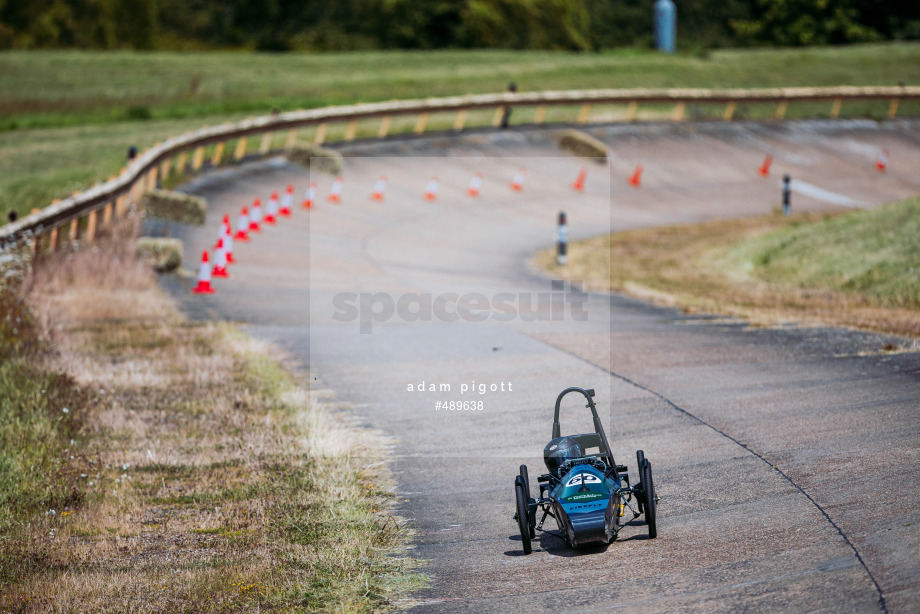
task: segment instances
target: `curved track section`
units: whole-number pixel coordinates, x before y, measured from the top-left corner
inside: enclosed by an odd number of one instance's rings
[[[613,148],[609,172],[592,166],[584,195],[568,188],[583,163],[556,152],[548,131],[488,133],[349,146],[342,205],[325,203],[331,178],[319,177],[317,206],[261,232],[252,243],[238,245],[230,279],[218,282],[216,297],[192,297],[186,281],[165,281],[192,315],[243,321],[254,335],[275,341],[303,360],[318,385],[327,386],[365,423],[393,436],[392,465],[399,484],[399,511],[416,531],[415,556],[425,560],[434,583],[416,598],[422,611],[599,611],[639,607],[646,611],[754,609],[760,611],[912,611],[920,602],[920,353],[881,354],[889,338],[835,329],[757,329],[715,317],[694,316],[618,296],[567,294],[528,267],[531,252],[551,243],[557,211],[565,209],[575,238],[625,228],[765,213],[778,203],[778,175],[788,172],[796,179],[869,207],[920,192],[920,126],[835,123],[613,127],[592,130]],[[635,476],[634,449],[643,448],[654,464],[660,502],[658,540],[648,540],[641,520],[633,523],[609,546],[572,550],[551,534],[538,535],[532,555],[523,557],[513,515],[513,477],[522,461],[539,474],[556,392],[569,385],[596,387],[614,452]],[[371,330],[359,332],[361,318],[336,317],[335,303],[346,293],[393,298],[474,294],[551,295],[531,316],[476,323],[442,317],[368,316]],[[187,258],[212,244],[219,217],[293,182],[300,196],[310,180],[305,171],[277,162],[212,175],[189,186],[212,203],[207,230],[186,231]],[[473,412],[435,411],[435,400],[459,400],[464,382],[474,391],[485,382],[484,410]],[[820,210],[838,206],[812,197],[796,194],[793,207]],[[453,385],[451,394],[407,392],[421,382]],[[473,172],[484,172],[482,195],[472,200],[464,191]],[[369,200],[372,184],[385,173],[389,186],[384,203]],[[521,166],[529,168],[526,189],[515,194],[507,183]],[[436,202],[421,198],[427,181],[435,174],[442,183]],[[890,168],[882,175],[873,166],[882,148],[889,151]],[[566,311],[573,295],[589,316],[578,320]],[[638,190],[626,183],[637,163],[645,168]],[[774,156],[771,178],[757,176],[766,154]],[[514,387],[504,393],[487,388],[503,382]]]

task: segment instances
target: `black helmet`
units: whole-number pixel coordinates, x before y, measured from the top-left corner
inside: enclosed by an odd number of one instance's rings
[[[565,462],[572,459],[581,458],[583,454],[581,447],[574,438],[566,436],[552,439],[544,449],[544,460],[548,470],[552,473]]]

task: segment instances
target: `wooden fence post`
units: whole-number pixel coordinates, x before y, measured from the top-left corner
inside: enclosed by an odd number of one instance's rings
[[[731,121],[733,117],[736,107],[736,101],[730,101],[726,106],[725,110],[723,114],[723,119],[726,121]]]
[[[832,107],[830,115],[832,119],[837,119],[839,116],[842,104],[842,98],[835,98]]]
[[[684,120],[685,108],[685,102],[679,102],[675,107],[672,113],[671,118],[674,122],[680,122]]]
[[[211,161],[212,166],[215,167],[219,166],[223,157],[224,150],[225,146],[225,142],[219,142],[216,146],[213,153]]]
[[[898,110],[899,104],[899,98],[892,98],[890,104],[888,112],[888,116],[891,120],[895,118]]]
[[[414,130],[415,134],[423,134],[426,128],[428,119],[428,113],[421,113],[418,117],[415,126]]]
[[[318,145],[322,145],[325,141],[327,125],[326,123],[321,123],[318,127],[314,139],[314,144]]]
[[[87,224],[84,237],[87,242],[91,242],[95,239],[97,216],[97,211],[93,209],[89,214],[87,218]]]
[[[197,172],[201,167],[203,163],[204,155],[204,146],[200,146],[196,148],[193,158],[192,165],[192,170]]]
[[[541,124],[544,122],[546,114],[546,105],[540,105],[536,111],[534,120],[536,124]]]
[[[625,118],[626,122],[631,122],[635,121],[637,115],[638,109],[638,103],[635,101],[631,101],[628,105]]]
[[[234,159],[237,161],[241,160],[245,155],[247,150],[247,137],[243,136],[238,139],[234,154]]]
[[[289,131],[284,147],[285,151],[290,151],[294,146],[296,142],[299,129],[295,128]]]
[[[493,127],[498,127],[504,114],[505,107],[501,106],[496,109],[496,110],[491,123]]]
[[[111,225],[113,209],[113,202],[109,201],[105,206],[103,210],[103,219],[102,221],[103,227],[107,228]]]
[[[58,249],[59,235],[59,227],[55,227],[51,229],[49,243],[49,252],[54,253]]]
[[[264,156],[268,154],[271,148],[273,137],[273,132],[267,132],[263,134],[263,135],[259,150],[260,156]]]
[[[467,111],[464,109],[459,111],[453,123],[453,131],[462,131],[466,120],[467,115]]]
[[[586,124],[590,116],[591,104],[583,104],[576,120],[578,124]]]
[[[788,105],[788,100],[783,99],[779,104],[775,115],[776,119],[783,119],[787,111]]]
[[[378,132],[378,138],[385,138],[388,134],[391,124],[391,116],[384,116],[381,121]]]
[[[358,125],[358,120],[351,120],[348,124],[345,132],[344,139],[346,142],[350,142],[355,139]]]

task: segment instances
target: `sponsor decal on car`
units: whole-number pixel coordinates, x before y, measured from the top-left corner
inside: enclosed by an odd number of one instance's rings
[[[583,493],[578,493],[564,498],[564,501],[568,503],[575,502],[586,502],[608,497],[608,493],[592,492],[587,492]]]

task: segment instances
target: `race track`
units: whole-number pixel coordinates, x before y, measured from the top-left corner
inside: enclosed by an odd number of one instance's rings
[[[873,206],[920,193],[920,124],[916,123],[810,122],[805,123],[618,126],[592,130],[614,154],[606,169],[559,152],[548,129],[477,133],[347,145],[341,205],[327,202],[332,177],[315,174],[318,201],[310,212],[299,206],[311,175],[279,160],[213,173],[186,186],[209,200],[208,225],[182,231],[187,269],[215,241],[218,219],[293,183],[297,194],[295,214],[236,247],[230,280],[215,280],[216,296],[191,295],[192,280],[163,279],[192,316],[242,321],[253,335],[276,342],[308,367],[314,389],[327,389],[362,422],[392,437],[392,468],[398,482],[400,514],[416,532],[414,556],[425,560],[433,585],[416,596],[419,611],[605,611],[623,607],[652,611],[701,610],[910,612],[920,607],[920,352],[882,353],[884,344],[906,345],[903,340],[837,329],[788,326],[761,330],[714,316],[694,316],[615,295],[586,294],[543,277],[529,262],[535,250],[552,245],[557,213],[565,209],[573,239],[629,228],[768,213],[779,203],[779,176],[789,172],[802,188],[793,195],[794,210]],[[554,535],[537,536],[533,554],[524,557],[513,515],[513,477],[525,462],[536,484],[557,393],[567,386],[594,387],[616,458],[636,473],[635,450],[642,448],[653,463],[659,495],[659,538],[650,541],[640,519],[609,546],[572,550]],[[563,412],[563,432],[585,431],[586,410],[570,396]],[[436,402],[474,401],[483,408],[471,411],[436,409]],[[381,174],[389,181],[383,203],[368,198]],[[581,167],[589,168],[585,194],[569,188]],[[516,193],[508,185],[519,168],[527,169],[525,188]],[[889,150],[889,169],[880,174],[873,165],[880,149]],[[479,198],[465,194],[474,173],[484,175]],[[431,176],[441,182],[434,202],[421,197]],[[644,165],[641,188],[626,184],[637,163]],[[451,386],[450,392],[410,391],[420,383]],[[766,154],[774,156],[770,178],[756,173]]]

